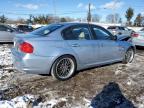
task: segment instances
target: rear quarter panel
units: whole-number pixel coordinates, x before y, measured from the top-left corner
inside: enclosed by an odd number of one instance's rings
[[[37,56],[46,57],[51,57],[55,58],[53,60],[53,62],[59,57],[63,55],[69,54],[70,55],[74,56],[77,62],[78,65],[80,63],[79,60],[78,56],[76,54],[69,46],[66,42],[65,40],[51,40],[44,38],[46,39],[42,38],[30,38],[32,39],[28,39],[25,41],[31,43],[34,48],[34,50],[33,54]]]

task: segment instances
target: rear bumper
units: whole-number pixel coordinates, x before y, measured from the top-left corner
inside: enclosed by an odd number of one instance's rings
[[[16,70],[23,72],[29,73],[32,74],[49,74],[50,72],[51,67],[54,60],[53,58],[55,57],[44,57],[31,54],[22,54],[17,51],[14,50],[16,49],[11,49],[13,61],[13,64]]]

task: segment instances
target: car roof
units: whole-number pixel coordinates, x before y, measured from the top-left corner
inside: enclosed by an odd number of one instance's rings
[[[70,25],[83,24],[89,24],[87,23],[75,22],[61,22],[59,23],[55,23],[58,24],[66,25]]]
[[[98,27],[102,27],[103,28],[102,26],[95,24],[83,22],[61,22],[57,23],[51,23],[54,24],[59,24],[65,26],[80,25],[84,25],[82,24],[87,25],[94,25]]]

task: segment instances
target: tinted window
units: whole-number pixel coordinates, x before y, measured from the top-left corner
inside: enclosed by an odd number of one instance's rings
[[[90,40],[90,38],[89,27],[87,26],[76,26],[74,27],[75,26],[71,27],[67,29],[66,28],[63,32],[63,38],[66,40]]]
[[[34,29],[30,26],[24,25],[19,25],[18,28],[20,30],[25,30],[23,31],[27,30],[25,31],[29,30],[33,30]]]
[[[125,30],[125,28],[124,27],[120,27],[119,26],[120,30]]]
[[[95,26],[92,27],[92,28],[94,32],[95,38],[98,40],[111,40],[112,35],[107,31],[103,28]]]
[[[42,27],[40,28],[35,30],[32,32],[30,33],[37,35],[46,35],[56,30],[57,29],[58,29],[64,25],[58,24],[52,24],[44,27]]]
[[[114,26],[111,26],[106,29],[116,29],[118,27]]]
[[[0,25],[0,31],[7,31],[8,28],[3,25]]]

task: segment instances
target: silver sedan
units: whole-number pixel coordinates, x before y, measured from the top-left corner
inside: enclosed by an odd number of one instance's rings
[[[114,36],[108,31],[102,27],[100,26],[84,23],[60,23],[58,24],[51,24],[45,27],[43,27],[34,31],[29,34],[25,34],[17,35],[15,39],[14,40],[14,47],[12,50],[13,60],[14,66],[15,66],[17,70],[35,74],[50,74],[55,78],[59,80],[64,80],[68,79],[73,76],[76,71],[79,70],[83,69],[112,63],[122,61],[125,63],[129,63],[133,61],[135,50],[135,46],[130,43],[131,42],[123,41],[119,40],[116,36]]]
[[[143,46],[144,48],[144,28],[140,30],[141,31],[136,32],[135,31],[132,35],[132,42],[137,46]]]
[[[18,32],[16,30],[9,26],[8,25],[0,24],[0,42],[13,42],[13,39]]]

